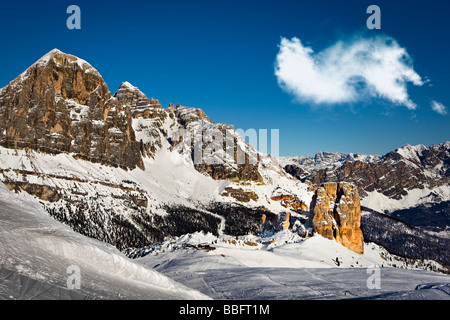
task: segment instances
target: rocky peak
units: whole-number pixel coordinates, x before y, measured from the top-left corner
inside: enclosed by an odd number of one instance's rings
[[[51,63],[59,64],[63,63],[63,64],[76,66],[86,72],[94,72],[101,76],[96,69],[91,66],[88,62],[73,55],[67,54],[55,48],[46,54],[33,64],[30,68],[33,68],[39,66],[45,66]],[[21,75],[21,77],[25,75],[28,70]]]
[[[364,252],[364,242],[362,232],[360,228],[361,214],[360,200],[357,187],[353,184],[349,183],[326,183],[316,189],[311,205],[311,214],[314,231],[320,235],[328,239],[335,240],[356,253],[361,254]]]
[[[126,168],[142,167],[142,162],[132,127],[132,119],[130,110],[123,110],[117,100],[111,97],[111,93],[98,71],[85,61],[72,55],[66,54],[55,48],[41,58],[0,92],[0,131],[1,145],[16,148],[30,148],[41,152],[52,153],[69,152],[80,158]]]
[[[119,100],[120,103],[125,104],[124,102],[129,99],[130,103],[135,103],[134,99],[147,99],[146,95],[139,90],[140,89],[132,85],[128,82],[123,82],[117,92],[113,95]],[[133,98],[131,99],[128,98]]]
[[[314,157],[314,162],[316,165],[326,163],[330,164],[331,163],[340,162],[346,159],[348,157],[345,154],[336,152],[318,152]]]
[[[184,106],[178,105],[177,106],[176,111],[176,115],[181,125],[187,128],[189,127],[191,123],[198,123],[198,121],[202,121],[211,122],[210,118],[207,116],[203,110],[196,108],[189,108]]]
[[[68,152],[78,158],[125,168],[143,167],[142,156],[154,157],[157,151],[164,147],[169,147],[173,151],[185,151],[188,156],[192,155],[196,170],[208,174],[215,179],[239,181],[263,181],[259,168],[262,158],[256,149],[246,144],[245,139],[236,132],[233,127],[220,123],[212,122],[203,110],[179,105],[163,109],[159,101],[148,97],[137,87],[124,81],[113,97],[98,71],[85,61],[81,59],[54,49],[39,60],[0,92],[0,144],[8,148],[30,148],[41,152],[52,153]],[[201,150],[193,150],[192,139],[177,139],[182,134],[189,135],[200,134],[202,138]],[[196,151],[201,152],[201,163],[197,162]],[[216,161],[222,149],[224,155],[220,161]]]
[[[163,142],[167,139],[169,134],[164,127],[166,120],[171,113],[162,108],[158,100],[148,97],[138,88],[128,82],[124,82],[113,96],[123,108],[127,108],[131,111],[133,127],[136,136],[136,140],[139,144],[141,154],[144,156],[153,157],[157,151],[163,147]]]
[[[136,87],[132,85],[128,82],[124,82],[117,91],[114,95],[122,106],[128,106],[131,110],[134,115],[143,113],[146,109],[155,108],[161,109],[162,107],[159,103],[159,101],[152,98],[149,99],[145,94]]]
[[[60,92],[62,98],[71,99],[80,104],[87,104],[91,95],[95,92],[105,98],[109,99],[111,95],[99,72],[84,60],[72,55],[64,53],[57,49],[53,49],[36,62],[6,87],[6,91],[19,90],[25,86],[32,84],[32,92],[29,94],[53,95]]]

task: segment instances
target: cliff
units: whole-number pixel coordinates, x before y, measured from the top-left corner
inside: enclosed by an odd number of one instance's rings
[[[314,231],[326,238],[331,240],[335,240],[356,253],[362,254],[364,251],[364,241],[362,232],[360,227],[361,217],[361,211],[359,195],[357,188],[354,184],[348,183],[326,183],[316,189],[311,205],[311,214]]]

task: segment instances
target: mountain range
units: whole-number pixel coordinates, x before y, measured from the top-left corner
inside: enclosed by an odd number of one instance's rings
[[[150,98],[129,82],[124,82],[113,95],[99,72],[86,61],[54,48],[0,91],[0,179],[11,191],[35,198],[48,215],[82,235],[111,244],[131,257],[140,257],[143,249],[169,239],[199,232],[209,233],[217,237],[235,237],[282,232],[293,232],[303,239],[318,235],[335,242],[362,256],[368,242],[372,242],[405,259],[428,259],[440,264],[440,270],[447,270],[450,264],[448,214],[427,220],[437,204],[445,214],[450,198],[450,141],[431,146],[405,146],[381,156],[322,152],[312,157],[297,156],[276,158],[258,151],[232,125],[213,122],[202,109],[171,104],[165,108],[155,98]],[[405,243],[399,244],[412,229],[424,247],[407,240],[411,251]],[[392,231],[393,220],[398,226]],[[429,206],[420,211],[421,206]]]
[[[279,160],[285,170],[298,179],[307,183],[318,184],[326,182],[339,182],[343,181],[355,183],[358,187],[360,194],[367,206],[376,209],[387,210],[405,208],[428,202],[437,202],[449,200],[450,168],[450,142],[443,143],[427,147],[423,145],[412,146],[406,145],[382,156],[374,155],[347,154],[327,152],[318,153],[313,157],[304,156],[294,157],[284,157]],[[378,197],[387,200],[377,208],[369,199]]]
[[[115,94],[111,94],[99,73],[85,61],[55,49],[40,59],[0,92],[1,136],[1,179],[11,190],[24,191],[38,197],[51,215],[82,233],[114,244],[121,249],[143,246],[171,235],[179,235],[200,229],[218,234],[225,229],[232,229],[239,233],[241,229],[255,228],[253,221],[260,225],[264,205],[268,205],[274,186],[283,186],[306,198],[310,196],[305,185],[290,178],[273,157],[260,153],[246,142],[231,126],[212,122],[202,110],[178,105],[164,109],[157,100],[150,98],[128,82],[124,82]],[[249,216],[247,226],[231,226],[240,214]],[[224,151],[221,164],[216,161],[220,151]],[[202,162],[194,161],[196,152],[200,153]],[[229,214],[224,205],[237,207]],[[224,142],[214,139],[223,134]],[[245,155],[242,162],[237,161],[240,154]],[[252,202],[250,206],[241,206],[242,202]],[[283,207],[272,202],[277,211]],[[234,217],[224,220],[224,215]]]

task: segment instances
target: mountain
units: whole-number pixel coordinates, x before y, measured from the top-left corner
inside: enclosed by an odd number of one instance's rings
[[[279,162],[287,171],[291,170],[301,170],[295,176],[300,179],[307,179],[311,175],[322,169],[330,169],[339,167],[348,160],[353,161],[372,162],[380,158],[379,156],[370,156],[358,154],[347,154],[336,152],[318,152],[314,157],[308,156],[286,157],[280,157]],[[293,172],[290,174],[294,175]]]
[[[126,256],[109,244],[85,237],[49,217],[35,198],[25,194],[14,194],[0,182],[0,259],[0,300],[124,300],[202,300],[205,305],[208,299],[274,300],[339,299],[359,298],[368,299],[448,299],[448,276],[422,270],[440,270],[441,266],[433,261],[418,261],[410,262],[387,252],[382,248],[373,244],[365,244],[367,254],[359,255],[332,241],[319,237],[303,238],[293,233],[281,232],[274,237],[258,236],[235,237],[224,235],[217,237],[210,234],[198,233],[189,234],[147,247],[129,251]],[[382,290],[371,290],[366,287],[367,269],[375,265],[383,266]],[[73,266],[80,269],[80,289],[71,290],[68,286]],[[178,313],[178,307],[163,311],[167,313]],[[153,307],[159,308],[159,301]]]
[[[450,201],[441,203],[422,205],[413,208],[400,210],[395,211],[389,214],[385,214],[366,208],[362,209],[361,227],[365,241],[378,244],[393,254],[418,261],[424,259],[433,260],[446,266],[450,266],[450,248],[449,223]]]
[[[303,179],[316,172],[322,169],[333,168],[338,167],[348,160],[353,161],[358,160],[364,162],[372,162],[380,158],[379,156],[369,156],[358,154],[348,154],[337,152],[327,152],[323,151],[315,154],[314,157],[307,156],[287,157],[280,157],[280,163],[283,167],[290,166],[294,166],[298,167],[302,170],[302,174],[299,178]]]
[[[356,186],[349,183],[327,183],[318,188],[313,198],[311,205],[313,209],[313,224],[317,233],[326,238],[331,240],[336,239],[336,241],[355,252],[362,254],[364,251],[364,241],[363,234],[360,227],[361,213],[360,198]]]
[[[139,144],[135,140],[132,124],[132,116],[129,109],[121,107],[117,99],[113,98],[101,76],[90,64],[83,60],[54,49],[39,60],[7,86],[0,91],[0,130],[1,146],[25,148],[56,154],[64,152],[71,153],[76,157],[101,163],[107,163],[127,168],[142,167],[142,160],[139,154]]]
[[[232,237],[223,235],[217,237],[210,234],[196,233],[169,239],[160,243],[126,253],[138,263],[156,270],[185,285],[198,290],[214,299],[227,300],[285,300],[289,301],[363,299],[395,300],[448,299],[449,293],[449,276],[430,271],[442,270],[437,262],[424,260],[410,260],[391,254],[381,247],[372,243],[364,243],[364,254],[358,254],[333,241],[318,236],[305,238],[291,232],[280,232],[274,235],[264,234],[257,236]],[[370,288],[375,269],[381,273],[379,289]]]
[[[352,182],[358,186],[362,200],[363,205],[379,211],[389,211],[408,208],[422,203],[443,201],[450,200],[450,141],[428,147],[421,145],[415,146],[407,145],[381,156],[348,155],[337,153],[320,153],[314,157],[298,157],[284,158],[279,161],[286,170],[302,181],[308,181],[313,184],[319,184],[327,182]]]
[[[252,146],[245,143],[245,139],[230,125],[214,122],[200,109],[171,104],[165,109],[155,98],[150,98],[129,82],[124,82],[113,95],[97,70],[84,60],[55,49],[40,59],[0,92],[0,179],[9,189],[30,194],[37,198],[50,215],[79,233],[112,244],[121,250],[141,247],[160,241],[169,236],[177,236],[201,230],[215,234],[227,233],[237,235],[261,231],[263,216],[277,218],[279,213],[287,210],[286,202],[271,199],[275,190],[282,194],[295,195],[296,207],[302,202],[309,204],[313,194],[306,185],[290,177],[270,155],[260,153]]]
[[[0,91],[0,279],[0,298],[89,299],[143,298],[148,299],[266,298],[283,299],[412,298],[425,295],[437,299],[447,298],[448,276],[436,273],[449,273],[448,214],[445,199],[449,200],[449,143],[428,147],[405,147],[383,156],[348,155],[322,152],[313,158],[301,157],[276,159],[255,149],[231,124],[213,122],[200,108],[171,104],[165,107],[129,82],[123,82],[115,93],[111,93],[99,72],[86,61],[55,49],[44,56]],[[383,291],[367,290],[367,267],[383,266]],[[67,266],[79,266],[84,280],[81,291],[67,290]]]

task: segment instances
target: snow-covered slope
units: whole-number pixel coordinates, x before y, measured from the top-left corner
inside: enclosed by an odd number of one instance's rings
[[[361,205],[379,212],[390,212],[403,209],[411,208],[422,204],[435,202],[447,201],[450,199],[450,185],[443,185],[432,188],[426,187],[419,189],[408,190],[408,194],[398,199],[392,199],[377,191],[366,192],[367,194],[361,201]]]
[[[64,153],[56,155],[45,154],[30,150],[16,150],[0,147],[0,178],[10,189],[23,190],[34,195],[54,218],[67,224],[83,234],[114,244],[121,249],[144,246],[173,234],[162,227],[157,231],[152,229],[167,223],[163,220],[176,220],[169,215],[170,209],[181,207],[196,211],[206,219],[212,218],[218,220],[219,230],[223,227],[224,218],[209,210],[212,203],[236,203],[236,198],[223,196],[225,188],[241,189],[245,192],[255,192],[258,197],[245,204],[249,208],[257,208],[263,206],[276,213],[285,211],[280,202],[270,200],[274,190],[280,189],[296,195],[307,204],[311,201],[312,193],[308,191],[308,186],[273,169],[273,160],[267,157],[261,157],[260,172],[267,183],[253,182],[233,182],[225,180],[215,180],[208,176],[197,171],[189,155],[171,151],[166,140],[153,157],[143,157],[144,169],[127,170],[75,158],[72,154]],[[214,226],[197,225],[198,230],[214,231]]]
[[[15,195],[0,183],[0,295],[4,299],[104,299],[208,299],[205,295],[185,287],[154,271],[137,264],[125,257],[112,246],[80,235],[50,218],[36,201],[25,194]],[[71,291],[67,287],[72,265],[80,269],[80,289]]]
[[[269,300],[342,299],[358,298],[375,299],[389,298],[415,299],[419,298],[436,299],[450,299],[449,291],[450,276],[424,271],[422,266],[428,263],[439,270],[439,263],[422,261],[422,265],[392,255],[382,248],[372,243],[365,244],[365,255],[358,255],[333,241],[317,236],[305,240],[288,231],[258,236],[237,237],[217,236],[200,233],[191,234],[169,240],[163,243],[129,253],[139,263],[163,273],[214,298],[221,299],[265,299]],[[381,284],[377,290],[370,289],[368,283],[372,270],[379,267]],[[415,292],[419,288],[423,288],[431,283],[435,286],[428,286],[429,291]]]
[[[141,263],[161,255],[166,255],[172,258],[181,255],[192,254],[185,249],[196,249],[203,254],[205,251],[212,260],[219,259],[213,263],[203,263],[195,264],[195,271],[222,268],[226,265],[230,267],[293,268],[367,268],[371,266],[390,267],[394,266],[407,269],[423,270],[425,265],[429,263],[437,270],[446,270],[437,263],[432,261],[409,261],[391,254],[381,247],[372,243],[365,243],[365,252],[361,255],[353,252],[333,240],[329,240],[317,235],[305,239],[289,230],[273,233],[266,233],[256,236],[249,236],[233,237],[224,235],[216,236],[199,232],[170,239],[164,242],[143,248],[126,251],[127,256],[138,259]]]

